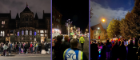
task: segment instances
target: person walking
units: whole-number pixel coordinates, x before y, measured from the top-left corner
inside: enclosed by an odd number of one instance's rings
[[[88,60],[87,56],[86,58],[85,52],[84,54],[82,50],[81,52],[78,48],[78,41],[76,39],[72,39],[70,42],[70,48],[66,49],[63,54],[63,60]]]
[[[83,36],[82,35],[79,40],[79,43],[81,43],[82,52],[83,50],[84,43],[85,41]]]

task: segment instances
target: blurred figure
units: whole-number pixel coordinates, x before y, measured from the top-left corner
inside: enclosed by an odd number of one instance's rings
[[[106,44],[103,44],[103,47],[101,51],[101,59],[99,60],[106,60]]]
[[[107,46],[106,51],[107,60],[111,59],[110,58],[110,53],[112,45],[111,44],[108,39],[106,45]]]
[[[62,59],[63,57],[63,52],[68,48],[70,48],[70,43],[68,42],[69,36],[67,34],[64,38],[64,42],[62,42],[61,51]]]
[[[66,49],[64,52],[63,56],[63,60],[88,60],[86,56],[83,52],[78,49],[78,41],[76,39],[72,39],[70,42],[70,46],[71,48]],[[77,55],[77,58],[73,58],[72,55],[74,55],[76,57]],[[68,56],[67,57],[68,54],[72,54]]]
[[[91,50],[90,51],[91,55],[89,56],[91,56],[91,60],[97,60],[98,58],[99,53],[98,52],[98,47],[96,43],[96,41],[95,41],[91,44],[90,48]]]
[[[3,50],[3,56],[6,56],[6,51],[7,53],[8,46],[7,45],[9,44],[5,43],[7,44],[4,44],[3,48],[4,52]]]
[[[9,56],[11,53],[12,48],[12,44],[13,43],[9,42],[8,46],[9,50],[8,48],[9,52]]]
[[[120,48],[119,52],[120,60],[125,60],[126,58],[126,48],[123,41],[122,40],[119,50]]]
[[[58,35],[57,38],[57,42],[55,44],[54,49],[55,59],[53,60],[63,60],[61,53],[61,49],[62,43],[61,45],[63,37],[62,35]]]
[[[33,45],[31,41],[30,46],[30,50],[32,54],[33,52]]]
[[[82,52],[83,50],[84,43],[85,41],[83,36],[82,35],[79,40],[79,43],[81,43]]]

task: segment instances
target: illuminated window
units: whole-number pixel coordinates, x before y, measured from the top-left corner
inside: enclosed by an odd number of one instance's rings
[[[22,35],[24,35],[24,31],[22,29]]]
[[[36,32],[34,32],[34,35],[36,35]]]
[[[2,21],[2,24],[5,24],[5,21]]]
[[[28,30],[26,30],[26,35],[28,35]]]
[[[32,35],[32,31],[30,29],[30,35]]]
[[[1,32],[1,36],[4,36],[4,33],[6,32],[2,31]]]
[[[39,33],[39,30],[36,32]]]
[[[2,30],[0,35],[1,37],[2,35]]]
[[[19,32],[17,32],[17,36],[19,36]]]
[[[45,33],[47,33],[47,30],[45,30]]]
[[[44,31],[42,30],[40,30],[40,33],[44,33]]]
[[[47,36],[47,34],[44,35]]]
[[[44,34],[40,34],[40,36],[44,36]]]

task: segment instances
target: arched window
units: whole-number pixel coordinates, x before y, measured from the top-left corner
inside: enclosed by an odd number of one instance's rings
[[[26,35],[28,35],[28,30],[26,30]]]
[[[17,33],[17,36],[19,36],[19,30]]]
[[[24,31],[22,29],[22,35],[24,35]]]
[[[36,35],[36,30],[34,33],[35,37]]]
[[[30,29],[30,35],[32,35],[32,31]]]

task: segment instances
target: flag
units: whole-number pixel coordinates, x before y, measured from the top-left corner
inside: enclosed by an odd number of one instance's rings
[[[100,39],[100,36],[97,38]]]

